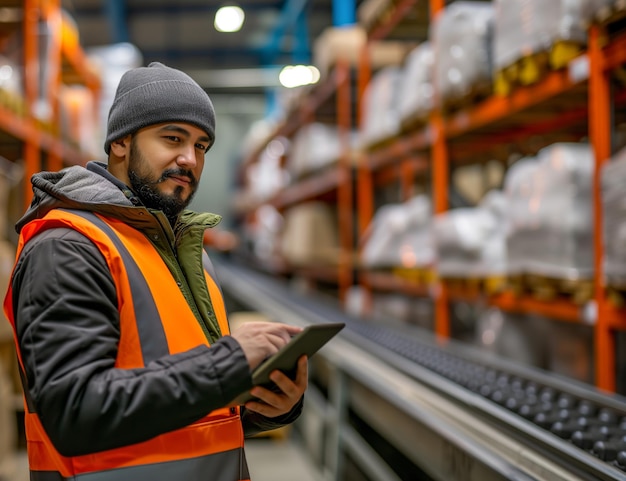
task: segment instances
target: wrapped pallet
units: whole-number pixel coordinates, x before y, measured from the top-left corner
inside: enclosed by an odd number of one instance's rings
[[[383,68],[373,76],[364,93],[364,114],[360,132],[360,143],[365,146],[374,144],[384,140],[398,133],[400,129],[400,119],[399,112],[400,98],[398,94],[401,77],[401,69],[396,66]]]
[[[417,268],[430,268],[434,261],[434,252],[431,233],[431,204],[429,198],[423,195],[419,195],[402,204],[391,204],[383,206],[377,211],[366,233],[361,254],[361,261],[364,266],[372,268],[390,268],[394,267]]]
[[[339,236],[336,215],[328,204],[313,201],[304,203],[290,208],[285,212],[284,228],[281,245],[281,251],[284,258],[288,263],[294,266],[331,266],[337,264],[339,257]]]
[[[503,275],[506,271],[506,200],[503,194],[499,191],[494,190],[489,192],[477,207],[461,208],[451,210],[435,216],[433,225],[434,239],[437,255],[437,268],[440,275],[445,278],[482,278]]]
[[[293,140],[287,162],[286,167],[292,178],[298,178],[315,171],[336,163],[342,154],[342,140],[339,129],[336,125],[329,125],[317,122],[306,124],[306,125],[299,129]],[[357,133],[350,132],[348,142],[350,146],[355,146]]]
[[[458,1],[446,7],[437,17],[432,29],[430,41],[434,45],[435,59],[434,83],[439,105],[453,105],[466,100],[483,96],[491,92],[492,77],[491,42],[494,11],[491,3],[464,1]]]
[[[498,71],[515,64],[521,58],[552,50],[555,45],[559,42],[583,46],[586,42],[586,32],[583,26],[590,15],[590,0],[552,0],[548,2],[541,0],[494,0],[495,9],[494,32],[494,67]],[[569,60],[565,57],[562,62]]]
[[[626,185],[626,148],[622,148],[609,162],[604,165],[602,173],[603,228],[604,246],[604,273],[607,284],[621,289],[626,287],[626,251],[624,247],[626,240],[626,200],[624,196]]]
[[[509,251],[519,257],[511,260],[523,272],[551,278],[576,280],[590,278],[593,274],[592,181],[593,157],[589,144],[556,143],[539,151],[534,169],[531,162],[523,168],[509,171],[505,180],[505,190],[511,204],[516,209],[511,216],[511,227],[508,239]]]
[[[400,97],[402,101],[399,106],[399,115],[402,123],[416,119],[427,119],[430,112],[434,107],[434,89],[433,85],[434,63],[434,53],[430,42],[424,42],[412,50],[407,57],[405,63],[400,82]]]

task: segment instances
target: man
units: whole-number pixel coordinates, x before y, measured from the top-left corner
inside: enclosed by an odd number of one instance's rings
[[[215,138],[214,110],[208,95],[185,73],[154,62],[147,67],[128,71],[121,80],[110,112],[105,147],[109,164],[93,162],[54,173],[44,172],[32,177],[34,197],[29,210],[16,226],[20,236],[17,260],[5,301],[5,311],[14,328],[26,399],[26,431],[31,480],[149,481],[235,481],[249,478],[243,450],[243,436],[288,424],[299,416],[307,383],[307,359],[301,357],[295,380],[276,370],[271,376],[279,391],[251,386],[251,370],[285,344],[300,328],[272,322],[245,323],[230,334],[221,294],[202,244],[203,232],[219,222],[219,216],[184,210],[196,190],[206,155]],[[257,399],[241,407],[231,405],[234,397],[251,388]]]

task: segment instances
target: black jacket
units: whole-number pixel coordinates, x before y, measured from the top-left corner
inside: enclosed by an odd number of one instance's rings
[[[44,232],[27,244],[16,265],[12,281],[14,313],[18,340],[25,368],[25,390],[47,433],[60,453],[67,456],[83,455],[147,440],[164,432],[182,427],[225,405],[239,393],[251,387],[250,369],[244,354],[236,340],[228,335],[212,341],[210,348],[201,346],[186,352],[164,357],[141,369],[123,370],[114,368],[120,331],[116,291],[111,274],[99,250],[89,239],[70,229],[53,229]],[[44,173],[33,177],[35,196],[30,210],[18,224],[18,231],[31,219],[43,216],[49,209],[59,207],[79,208],[118,216],[126,221],[139,209],[149,213],[149,220],[142,230],[157,229],[173,241],[175,236],[161,212],[150,212],[143,208],[128,188],[109,175],[103,165],[92,162],[86,168],[74,167],[56,174]],[[242,409],[242,419],[246,436],[294,422],[303,407],[301,400],[291,412],[279,418],[267,418]]]

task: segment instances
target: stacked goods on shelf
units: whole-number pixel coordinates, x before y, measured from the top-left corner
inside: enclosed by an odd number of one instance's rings
[[[592,19],[596,19],[601,22],[606,22],[622,17],[626,16],[626,0],[589,0]]]
[[[437,271],[441,278],[472,278],[476,279],[501,278],[506,274],[507,269],[506,238],[508,225],[507,220],[508,211],[507,200],[502,192],[493,190],[486,194],[477,207],[454,209],[435,216],[433,226],[434,239],[437,255]]]
[[[281,138],[272,140],[264,147],[259,156],[258,161],[251,165],[246,171],[246,177],[245,181],[247,189],[245,194],[249,201],[257,204],[267,201],[289,183],[289,175],[285,169],[281,164],[281,160],[286,150],[286,140]]]
[[[554,0],[547,2],[543,0],[494,0],[495,10],[493,49],[495,76],[495,84],[494,89],[498,94],[505,95],[511,92],[513,86],[532,84],[540,80],[548,69],[558,69],[566,66],[568,62],[578,54],[586,43],[587,33],[583,26],[590,17],[590,0]]]
[[[604,255],[604,274],[607,285],[620,291],[626,290],[626,242],[626,203],[624,199],[624,193],[626,185],[626,148],[622,148],[612,159],[603,166],[602,179],[603,223]]]
[[[304,203],[287,209],[284,215],[284,228],[281,243],[281,252],[284,259],[292,266],[313,267],[322,267],[336,264],[339,258],[339,236],[337,226],[336,214],[327,203],[313,201]]]
[[[547,369],[551,372],[555,373],[590,384],[594,382],[593,339],[593,327],[585,324],[551,322],[547,319],[543,319],[547,328],[546,337],[547,341],[546,358]]]
[[[535,288],[537,294],[553,295],[559,293],[573,294],[575,302],[584,302],[592,296],[593,255],[592,181],[593,157],[591,149],[588,144],[558,143],[541,149],[536,159],[527,159],[510,169],[505,179],[505,190],[510,206],[510,231],[507,241],[509,262],[512,274],[521,274],[532,280],[530,288]],[[555,284],[544,284],[548,279]]]
[[[322,79],[326,77],[338,61],[343,61],[352,66],[358,65],[364,48],[367,45],[369,63],[374,70],[401,63],[409,50],[414,46],[405,42],[385,41],[367,42],[367,35],[363,27],[356,25],[354,26],[332,27],[326,28],[315,41],[313,47],[313,63],[319,69]]]
[[[452,110],[483,99],[492,92],[492,36],[494,9],[490,3],[459,1],[448,6],[438,15],[430,32],[430,41],[434,47],[435,62],[434,81],[437,104],[447,110]]]
[[[390,66],[382,69],[373,76],[363,95],[364,114],[360,131],[360,143],[364,146],[370,146],[387,140],[398,133],[400,129],[399,105],[403,102],[399,95],[402,70],[397,66]]]
[[[332,125],[328,125],[317,122],[313,122],[305,125],[298,130],[293,139],[288,160],[287,159],[286,167],[292,178],[296,179],[333,164],[337,162],[342,152],[341,140],[338,127]],[[352,132],[351,139],[351,144],[355,146],[356,140],[355,141],[356,134]]]
[[[431,111],[434,107],[434,90],[433,85],[434,63],[434,56],[432,46],[427,40],[413,49],[408,55],[405,61],[400,83],[399,94],[401,101],[399,107],[400,122],[405,129],[411,128],[417,124],[425,124]]]
[[[280,249],[281,237],[284,224],[284,218],[273,206],[266,204],[256,208],[254,216],[254,221],[245,225],[242,233],[242,237],[244,249],[259,263],[266,266],[278,267],[282,262]]]
[[[435,255],[432,239],[432,211],[430,199],[424,195],[419,195],[402,204],[388,204],[379,208],[365,234],[361,254],[361,262],[364,267],[386,269],[400,267],[408,269],[430,269],[434,263]]]
[[[25,108],[23,98],[22,78],[20,66],[8,56],[0,55],[0,89],[0,108],[5,108],[12,112],[18,116],[23,117],[25,113]]]

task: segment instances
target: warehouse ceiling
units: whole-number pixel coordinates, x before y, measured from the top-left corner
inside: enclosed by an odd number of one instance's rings
[[[156,60],[187,71],[206,88],[215,91],[260,93],[277,82],[277,67],[288,64],[309,63],[314,41],[325,28],[333,25],[333,2],[345,2],[335,13],[345,16],[344,6],[354,4],[354,11],[362,1],[336,0],[240,0],[236,2],[247,14],[241,31],[234,33],[222,33],[215,30],[213,23],[216,10],[228,2],[224,0],[62,0],[62,6],[72,17],[78,28],[81,44],[87,48],[129,41],[138,48],[145,64]]]

